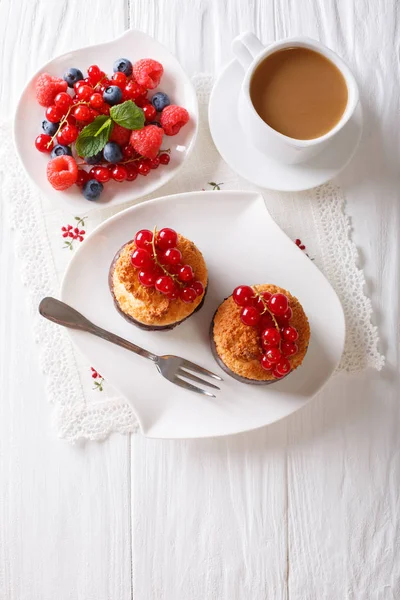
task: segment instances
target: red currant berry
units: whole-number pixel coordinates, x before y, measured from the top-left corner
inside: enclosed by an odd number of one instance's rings
[[[275,369],[272,372],[272,373],[274,377],[274,378],[279,379],[283,378],[285,376],[281,374]]]
[[[40,151],[41,152],[50,152],[52,149],[54,144],[53,143],[51,136],[46,134],[41,134],[36,137],[35,142],[36,149]]]
[[[67,112],[72,103],[72,97],[66,92],[62,92],[58,94],[57,95],[54,100],[54,104],[58,107],[64,112]]]
[[[161,153],[159,156],[160,164],[164,165],[168,165],[169,161],[170,163],[170,158],[169,154],[165,153]]]
[[[109,116],[110,112],[110,105],[106,103],[104,103],[100,108],[99,106],[98,111],[103,115]]]
[[[150,253],[146,249],[140,248],[136,248],[131,255],[131,263],[135,268],[139,268],[145,270],[152,266],[153,262]]]
[[[127,76],[122,72],[117,72],[113,74],[112,79],[112,85],[115,85],[121,88],[123,91],[127,82]]]
[[[198,297],[202,295],[204,292],[204,288],[203,284],[199,281],[194,281],[191,285],[192,289],[194,289]]]
[[[127,164],[125,166],[127,173],[126,180],[129,181],[133,181],[137,178],[138,174],[138,172],[137,167],[133,164]]]
[[[252,305],[253,296],[254,298],[254,293],[253,289],[249,286],[239,286],[234,289],[232,296],[234,301],[237,305],[243,307]]]
[[[292,326],[288,326],[288,327],[283,328],[282,333],[283,338],[285,341],[294,342],[299,338],[297,330],[293,327]]]
[[[138,275],[138,279],[141,284],[145,287],[154,287],[156,281],[158,277],[158,274],[153,270],[148,271],[144,270],[141,270]]]
[[[73,86],[73,88],[75,92],[76,93],[80,86],[85,85],[85,84],[84,80],[80,80],[76,82]]]
[[[265,355],[270,362],[275,364],[276,363],[281,359],[281,351],[276,347],[272,347],[267,350],[266,351]]]
[[[168,299],[173,300],[175,300],[179,298],[180,296],[180,289],[176,286],[175,286],[172,292],[166,295]]]
[[[77,120],[84,121],[84,122],[89,120],[91,115],[91,112],[89,107],[85,105],[79,105],[73,109],[72,113],[75,117]]]
[[[264,313],[263,315],[262,313],[260,320],[258,324],[258,328],[261,333],[265,330],[269,328],[274,328],[275,326],[274,322],[270,314],[268,313]]]
[[[290,362],[285,358],[281,358],[281,360],[276,364],[275,369],[276,372],[283,376],[284,375],[288,374],[290,372],[291,368]]]
[[[160,163],[159,159],[160,158],[156,157],[152,159],[149,159],[149,165],[151,169],[157,169]]]
[[[179,264],[182,258],[182,255],[180,251],[176,248],[168,248],[164,253],[163,255],[163,259],[167,265],[175,265]]]
[[[76,120],[74,116],[71,114],[70,113],[66,119],[67,124],[74,125],[76,124]]]
[[[278,346],[280,342],[281,338],[280,334],[278,330],[274,328],[269,328],[265,330],[262,333],[261,337],[263,345],[266,347]]]
[[[116,165],[115,165],[111,171],[112,178],[116,181],[121,182],[127,179],[127,171],[124,165],[118,164]]]
[[[265,291],[261,293],[262,296],[267,303],[271,297],[272,294],[270,292],[266,291]]]
[[[89,100],[90,104],[93,108],[97,109],[102,107],[104,102],[101,94],[97,92],[96,92],[91,95]]]
[[[169,265],[168,268],[169,273],[174,275],[178,275],[181,268],[182,268],[182,264],[176,264],[178,265],[171,264],[173,265]]]
[[[246,306],[242,308],[242,310],[240,314],[240,318],[243,323],[248,326],[256,326],[258,323],[260,319],[260,314],[258,310],[254,307],[250,305],[251,306]]]
[[[134,241],[137,247],[140,248],[148,249],[153,239],[153,234],[150,230],[144,229],[142,229],[137,232],[135,236]]]
[[[87,123],[91,123],[99,114],[96,110],[92,109],[88,109],[90,110],[90,116],[88,120],[87,119]]]
[[[274,315],[280,316],[284,315],[288,308],[288,298],[284,294],[280,293],[276,293],[271,296],[268,303],[269,308]]]
[[[172,278],[166,275],[162,276],[157,279],[155,284],[156,290],[164,294],[170,294],[174,289],[175,288],[175,284]]]
[[[76,183],[79,187],[81,187],[88,181],[90,177],[88,172],[82,169],[79,169]]]
[[[92,65],[87,69],[88,77],[92,84],[95,84],[100,80],[101,76],[101,72],[100,68],[96,65]]]
[[[137,167],[139,175],[147,176],[150,171],[151,170],[149,165],[147,159],[141,159],[138,163]]]
[[[129,143],[122,148],[122,153],[125,159],[129,159],[133,157],[135,153],[135,150]]]
[[[75,141],[77,138],[79,134],[79,130],[78,129],[75,125],[70,125],[68,124],[63,127],[62,128],[57,136],[57,140],[58,140],[60,144],[64,144],[68,145]],[[63,141],[60,140],[62,139]]]
[[[192,267],[189,265],[183,265],[180,269],[178,275],[178,279],[179,277],[180,281],[185,282],[187,283],[192,281],[194,277],[194,273]]]
[[[145,96],[146,92],[146,90],[141,86],[134,81],[132,80],[126,84],[124,91],[124,92],[128,99],[136,100],[140,97]]]
[[[282,340],[281,346],[281,350],[283,355],[286,356],[292,356],[298,352],[298,348],[297,344],[291,342],[283,341]]]
[[[260,363],[263,369],[267,370],[268,371],[272,370],[274,367],[274,363],[270,362],[266,355],[264,354],[261,358]]]
[[[111,177],[111,174],[107,167],[98,166],[90,170],[91,174],[93,171],[93,177],[98,181],[104,183],[109,181]]]
[[[157,112],[153,105],[149,103],[143,106],[143,111],[146,121],[149,122],[153,121],[155,119]]]
[[[93,88],[86,84],[80,86],[77,91],[76,94],[79,99],[83,101],[89,101],[91,96],[93,93]]]
[[[62,109],[58,106],[52,105],[47,108],[45,114],[47,120],[53,123],[57,123],[60,121],[64,114],[64,110]]]
[[[253,297],[251,304],[261,313],[265,310],[265,305],[261,297],[260,296],[257,296]]]
[[[157,236],[156,243],[157,248],[162,250],[166,250],[169,248],[173,248],[177,246],[178,240],[178,235],[173,229],[169,228],[164,228],[159,231]]]
[[[135,103],[138,107],[143,108],[148,102],[147,98],[144,96],[139,96],[135,101]]]
[[[195,290],[191,287],[185,287],[180,290],[180,297],[183,302],[188,303],[192,303],[196,299],[197,295]]]

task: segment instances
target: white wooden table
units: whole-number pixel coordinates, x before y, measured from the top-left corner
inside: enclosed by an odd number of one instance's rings
[[[9,114],[27,77],[52,56],[80,46],[113,38],[129,26],[145,30],[175,52],[188,73],[215,72],[230,58],[230,40],[241,31],[249,28],[266,40],[297,34],[315,36],[338,51],[351,64],[360,84],[366,122],[361,150],[339,181],[346,193],[354,232],[387,359],[385,371],[336,377],[312,404],[287,420],[254,433],[224,439],[186,442],[148,441],[139,436],[113,436],[105,442],[73,447],[57,439],[51,424],[51,408],[45,400],[43,376],[39,373],[24,292],[13,251],[12,235],[0,214],[0,600],[206,600],[343,600],[392,600],[400,598],[400,428],[398,360],[400,186],[399,181],[399,68],[399,12],[397,0],[226,0],[111,0],[0,0],[1,79],[0,102],[2,118]]]

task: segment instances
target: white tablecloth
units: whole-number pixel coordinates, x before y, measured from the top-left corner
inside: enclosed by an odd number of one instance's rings
[[[218,71],[230,57],[230,40],[242,30],[252,29],[265,41],[300,33],[316,37],[340,53],[350,64],[359,82],[366,120],[360,152],[338,181],[347,195],[355,242],[359,247],[387,363],[383,372],[335,378],[316,401],[288,420],[251,434],[224,439],[193,442],[162,442],[114,435],[107,442],[72,448],[56,439],[49,423],[50,407],[44,403],[44,386],[30,332],[30,320],[9,230],[1,217],[0,260],[0,509],[0,598],[9,600],[54,599],[217,600],[314,599],[391,600],[400,597],[399,529],[400,429],[398,394],[399,224],[399,9],[395,0],[309,0],[297,3],[286,0],[227,1],[199,0],[191,4],[180,0],[87,0],[83,2],[72,0],[1,0],[0,29],[2,41],[0,103],[3,118],[10,112],[27,77],[52,56],[76,47],[109,39],[131,26],[146,30],[175,52],[188,73]]]

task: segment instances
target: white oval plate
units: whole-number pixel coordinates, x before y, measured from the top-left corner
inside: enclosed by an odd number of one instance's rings
[[[82,332],[69,330],[72,340],[102,375],[130,401],[137,415],[144,435],[156,438],[192,438],[227,435],[257,428],[279,420],[304,405],[321,389],[337,367],[343,350],[345,333],[344,317],[340,301],[327,280],[311,261],[277,226],[267,211],[262,196],[257,193],[236,191],[188,192],[161,198],[137,205],[118,214],[101,224],[78,249],[69,266],[62,285],[61,298],[97,324],[158,354],[176,354],[187,358],[221,375],[224,380],[215,400],[179,388],[159,375],[152,363],[121,348]],[[155,224],[174,228],[195,242],[203,253],[209,269],[209,288],[203,308],[184,323],[169,332],[144,332],[126,321],[115,309],[107,281],[110,264],[116,251],[141,228],[153,228]],[[284,380],[268,386],[255,386],[240,383],[223,372],[215,362],[210,352],[209,331],[211,319],[219,303],[229,295],[238,284],[274,283],[291,291],[301,302],[309,318],[311,329],[310,346],[302,366]]]
[[[76,50],[57,57],[43,66],[32,78],[26,86],[22,94],[17,107],[14,124],[14,135],[16,148],[27,173],[42,192],[59,204],[63,202],[72,211],[86,211],[108,205],[117,205],[135,200],[156,190],[174,177],[188,156],[194,145],[198,127],[198,104],[195,89],[175,57],[166,48],[149,36],[137,30],[128,30],[121,37],[109,42]],[[41,124],[45,109],[38,104],[35,95],[35,82],[38,75],[44,72],[61,77],[69,67],[74,66],[84,71],[92,64],[98,64],[106,73],[111,74],[114,61],[121,57],[126,57],[134,62],[142,58],[153,58],[163,64],[164,72],[160,85],[154,92],[160,89],[169,95],[172,102],[186,108],[190,115],[190,122],[175,136],[164,136],[163,148],[171,148],[171,160],[169,164],[152,171],[146,176],[140,176],[133,182],[108,182],[98,202],[86,201],[77,185],[63,192],[57,191],[49,184],[46,175],[46,166],[50,156],[37,151],[34,144],[35,137],[42,133]]]

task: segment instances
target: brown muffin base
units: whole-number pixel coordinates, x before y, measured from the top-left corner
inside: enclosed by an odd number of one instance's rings
[[[211,323],[210,330],[210,343],[212,354],[215,360],[222,370],[230,376],[236,380],[242,383],[261,386],[270,385],[274,384],[284,379],[291,374],[291,372],[284,376],[279,379],[269,380],[257,380],[243,377],[239,375],[234,372],[223,362],[221,358],[218,354],[214,339],[213,331],[214,325],[214,318],[219,308],[215,312]]]
[[[179,321],[167,325],[155,326],[145,324],[124,313],[120,307],[115,295],[113,288],[113,275],[115,266],[122,250],[126,245],[125,243],[118,251],[114,257],[110,266],[108,277],[109,288],[114,302],[114,306],[124,319],[143,330],[150,331],[168,331],[173,329],[185,321],[198,311],[200,310],[203,305],[208,289],[208,282],[206,286],[203,297],[200,303],[192,313]]]

